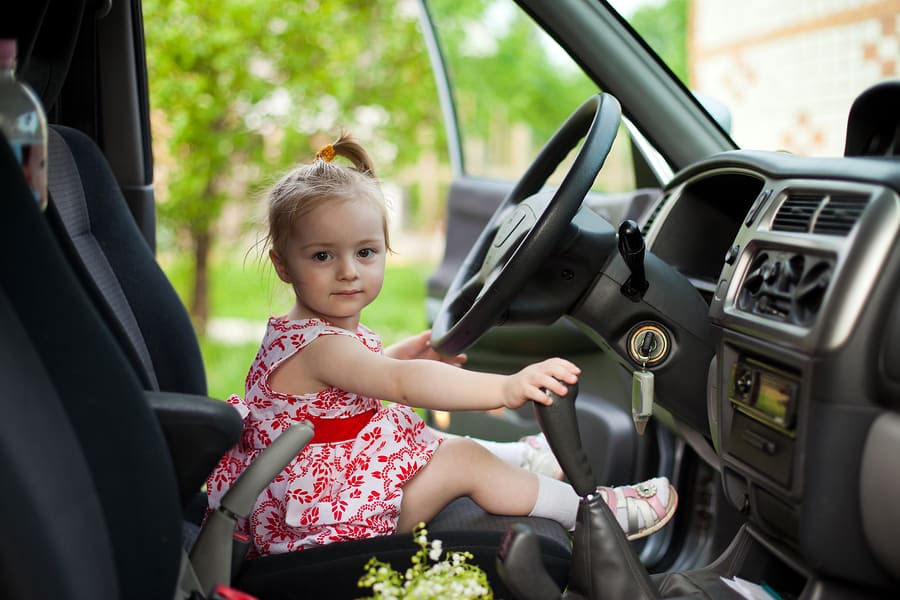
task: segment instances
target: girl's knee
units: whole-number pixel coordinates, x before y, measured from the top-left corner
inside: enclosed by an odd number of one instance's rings
[[[490,460],[494,457],[490,452],[481,445],[467,437],[451,437],[444,440],[441,445],[440,450],[445,457],[459,460],[472,461]]]

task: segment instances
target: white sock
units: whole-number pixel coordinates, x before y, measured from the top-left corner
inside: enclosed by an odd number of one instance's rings
[[[499,442],[491,441],[470,437],[471,440],[476,442],[506,463],[519,467],[524,463],[525,455],[524,456],[525,448],[523,443],[518,441],[512,442]]]
[[[567,483],[538,474],[538,494],[533,508],[528,516],[549,518],[558,522],[569,531],[574,530],[579,503],[579,497],[571,486]]]

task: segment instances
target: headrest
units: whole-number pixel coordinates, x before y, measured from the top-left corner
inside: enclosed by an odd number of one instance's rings
[[[844,156],[889,156],[900,157],[900,81],[887,81],[872,86],[859,95],[853,104],[849,113]]]

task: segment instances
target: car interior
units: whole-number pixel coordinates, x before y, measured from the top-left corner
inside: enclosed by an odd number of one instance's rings
[[[741,598],[733,578],[752,582],[776,598],[893,598],[900,590],[900,484],[894,476],[900,451],[898,314],[900,203],[900,82],[864,89],[848,111],[845,156],[826,159],[738,149],[695,98],[669,75],[605,2],[522,2],[519,6],[576,59],[600,90],[572,112],[513,186],[458,175],[448,191],[447,245],[442,263],[428,281],[433,345],[444,353],[467,352],[476,366],[507,372],[536,357],[556,353],[588,365],[576,394],[492,420],[465,414],[454,416],[453,431],[503,440],[541,429],[582,501],[572,537],[552,520],[492,516],[462,497],[427,525],[448,550],[466,550],[487,573],[497,598]],[[204,483],[212,467],[241,434],[239,415],[219,399],[210,398],[198,341],[186,310],[156,260],[153,167],[140,0],[41,0],[15,7],[0,28],[0,36],[19,40],[18,75],[38,93],[49,119],[49,207],[39,210],[7,143],[0,144],[0,185],[3,190],[0,275],[0,376],[4,385],[0,467],[8,479],[2,498],[12,529],[0,539],[0,585],[10,598],[214,598],[220,583],[260,598],[359,597],[357,581],[370,557],[402,565],[417,549],[408,533],[244,560],[247,542],[232,537],[234,518],[248,513],[247,502],[308,442],[313,432],[298,426],[269,448],[226,510],[206,514]],[[657,475],[670,477],[682,501],[673,524],[643,542],[628,542],[595,486]],[[665,183],[654,176],[652,161],[632,139],[642,175],[633,193],[611,197],[591,191],[624,119],[636,125],[675,172]],[[572,150],[576,154],[558,187],[547,180]]]

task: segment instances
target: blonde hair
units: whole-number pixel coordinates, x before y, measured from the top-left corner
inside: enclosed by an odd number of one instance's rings
[[[296,221],[327,202],[358,200],[369,201],[381,210],[386,248],[390,250],[388,230],[388,211],[386,202],[369,155],[362,146],[347,133],[342,133],[338,140],[321,148],[312,163],[298,166],[287,173],[268,191],[268,232],[264,244],[283,256],[286,242]],[[332,162],[336,156],[344,157],[352,163],[352,167]]]

